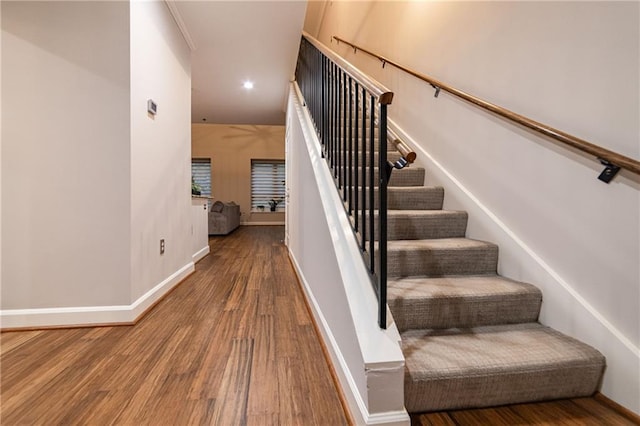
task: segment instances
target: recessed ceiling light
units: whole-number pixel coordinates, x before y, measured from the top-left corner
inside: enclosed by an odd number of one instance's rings
[[[244,88],[248,90],[253,89],[254,85],[253,82],[249,81],[245,81],[243,85]]]

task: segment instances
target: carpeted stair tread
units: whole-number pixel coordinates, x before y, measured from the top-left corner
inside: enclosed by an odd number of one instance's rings
[[[401,333],[403,350],[406,359],[405,378],[405,405],[409,412],[434,411],[474,407],[482,407],[561,398],[588,396],[597,390],[604,365],[604,357],[599,352],[585,344],[537,323],[481,327],[469,329],[431,330],[412,330]]]
[[[388,277],[419,276],[438,277],[450,275],[484,275],[496,273],[498,256],[498,247],[494,244],[486,242],[464,238],[443,238],[443,239],[409,240],[387,241]]]
[[[388,305],[399,330],[418,329],[422,328],[431,329],[474,327],[490,325],[532,322],[537,321],[542,297],[540,290],[531,284],[519,282],[495,275],[485,276],[455,276],[436,278],[412,277],[400,278],[388,281]]]

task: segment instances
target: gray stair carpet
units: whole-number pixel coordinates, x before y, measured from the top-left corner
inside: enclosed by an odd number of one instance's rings
[[[398,210],[442,210],[444,189],[440,187],[412,186],[403,187],[399,186],[388,186],[387,202],[389,211]],[[378,210],[379,204],[377,186],[374,190],[374,208]],[[368,206],[369,195],[367,191],[365,194],[365,206]]]
[[[494,275],[484,276],[456,276],[437,278],[414,277],[400,278],[388,281],[388,304],[394,315],[394,319],[399,330],[422,329],[465,328],[476,326],[533,322],[537,321],[542,298],[542,294],[538,288],[530,284],[518,282]]]
[[[499,248],[495,245],[487,242],[463,238],[439,238],[441,239],[403,240],[387,241],[388,277],[424,276],[437,277],[449,275],[496,274]]]
[[[389,180],[389,186],[398,187],[422,187],[424,182],[425,175],[425,171],[423,168],[415,167],[408,167],[393,172]],[[362,171],[362,167],[354,167],[352,170],[358,174],[358,180],[361,181]],[[375,183],[378,179],[377,167],[374,171],[374,181]],[[368,180],[369,172],[369,168],[367,167],[365,171]]]
[[[387,229],[387,240],[433,239],[451,237],[464,237],[467,223],[467,213],[463,211],[421,210],[388,210]],[[378,236],[378,229],[377,212],[375,212],[376,222],[375,220],[374,236]],[[368,239],[368,228],[365,233]]]
[[[438,210],[442,209],[443,203],[444,189],[440,187],[412,186],[408,187],[393,186],[388,188],[387,201],[388,205],[388,209],[395,210]],[[377,209],[377,189],[375,192],[375,204]]]
[[[592,348],[578,341],[537,323],[525,323],[450,330],[411,330],[402,333],[402,345],[406,360],[405,381],[405,406],[409,412],[415,412],[501,405],[591,395],[597,390],[604,367],[604,357]]]
[[[599,387],[605,364],[604,358],[597,350],[538,323],[542,294],[534,285],[519,282],[497,275],[498,248],[495,244],[466,238],[467,212],[442,210],[444,193],[442,187],[424,187],[425,170],[412,165],[405,169],[393,171],[388,190],[388,305],[402,337],[402,346],[406,361],[405,378],[405,404],[408,412],[418,412],[480,407],[592,395]],[[360,196],[368,203],[369,193]],[[377,188],[373,198],[377,209]]]

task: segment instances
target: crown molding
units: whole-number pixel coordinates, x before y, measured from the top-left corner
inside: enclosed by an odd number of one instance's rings
[[[191,51],[195,51],[196,47],[194,42],[178,10],[175,0],[165,0],[165,4],[166,4],[178,27],[184,39]]]

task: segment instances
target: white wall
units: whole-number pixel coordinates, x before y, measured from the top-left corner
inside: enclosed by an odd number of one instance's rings
[[[465,207],[472,210],[467,235],[500,243],[500,274],[530,282],[542,287],[544,298],[541,321],[598,347],[609,359],[602,393],[640,413],[640,179],[623,171],[609,186],[595,179],[602,169],[596,160],[556,145],[443,93],[435,100],[432,87],[389,67],[381,68],[380,62],[329,40],[332,35],[340,36],[475,95],[628,156],[640,158],[640,3],[630,2],[333,2],[314,8],[316,16],[307,18],[306,29],[319,31],[320,40],[396,92],[389,116],[419,145],[419,157],[429,167],[427,183],[446,185],[445,208]]]
[[[2,283],[2,242],[1,244],[2,238],[2,173],[0,169],[0,293],[1,295]],[[2,99],[2,69],[1,65],[2,55],[2,31],[0,31],[0,99]],[[2,135],[0,130],[0,167],[1,169],[2,161]],[[2,129],[2,102],[0,101],[0,129]],[[0,24],[2,21],[2,8],[0,5]]]
[[[370,282],[346,214],[341,207],[341,201],[330,173],[320,154],[317,137],[296,93],[291,90],[287,112],[287,175],[289,190],[289,202],[287,206],[287,231],[289,252],[330,355],[351,411],[358,424],[384,424],[393,425],[410,424],[404,407],[403,390],[404,361],[399,344],[399,335],[394,323],[385,331],[377,326],[377,300]]]
[[[128,47],[129,13],[127,4],[116,2],[3,2],[2,7],[2,250],[2,310],[80,306],[117,305],[129,302],[130,263],[129,240],[129,51]]]
[[[2,229],[2,297],[0,313],[3,328],[131,322],[193,270],[191,231],[190,162],[190,54],[164,2],[2,2]],[[158,103],[158,115],[154,117],[147,114],[147,101],[150,97]],[[159,238],[165,238],[166,252],[161,256],[159,252]]]
[[[136,300],[177,273],[181,276],[193,269],[191,238],[191,138],[190,107],[191,97],[190,52],[165,3],[160,1],[147,2],[135,1],[130,3],[131,11],[131,195],[131,302]],[[157,115],[153,116],[147,113],[147,99],[153,99],[158,105]],[[166,251],[160,256],[160,239],[165,239]]]

